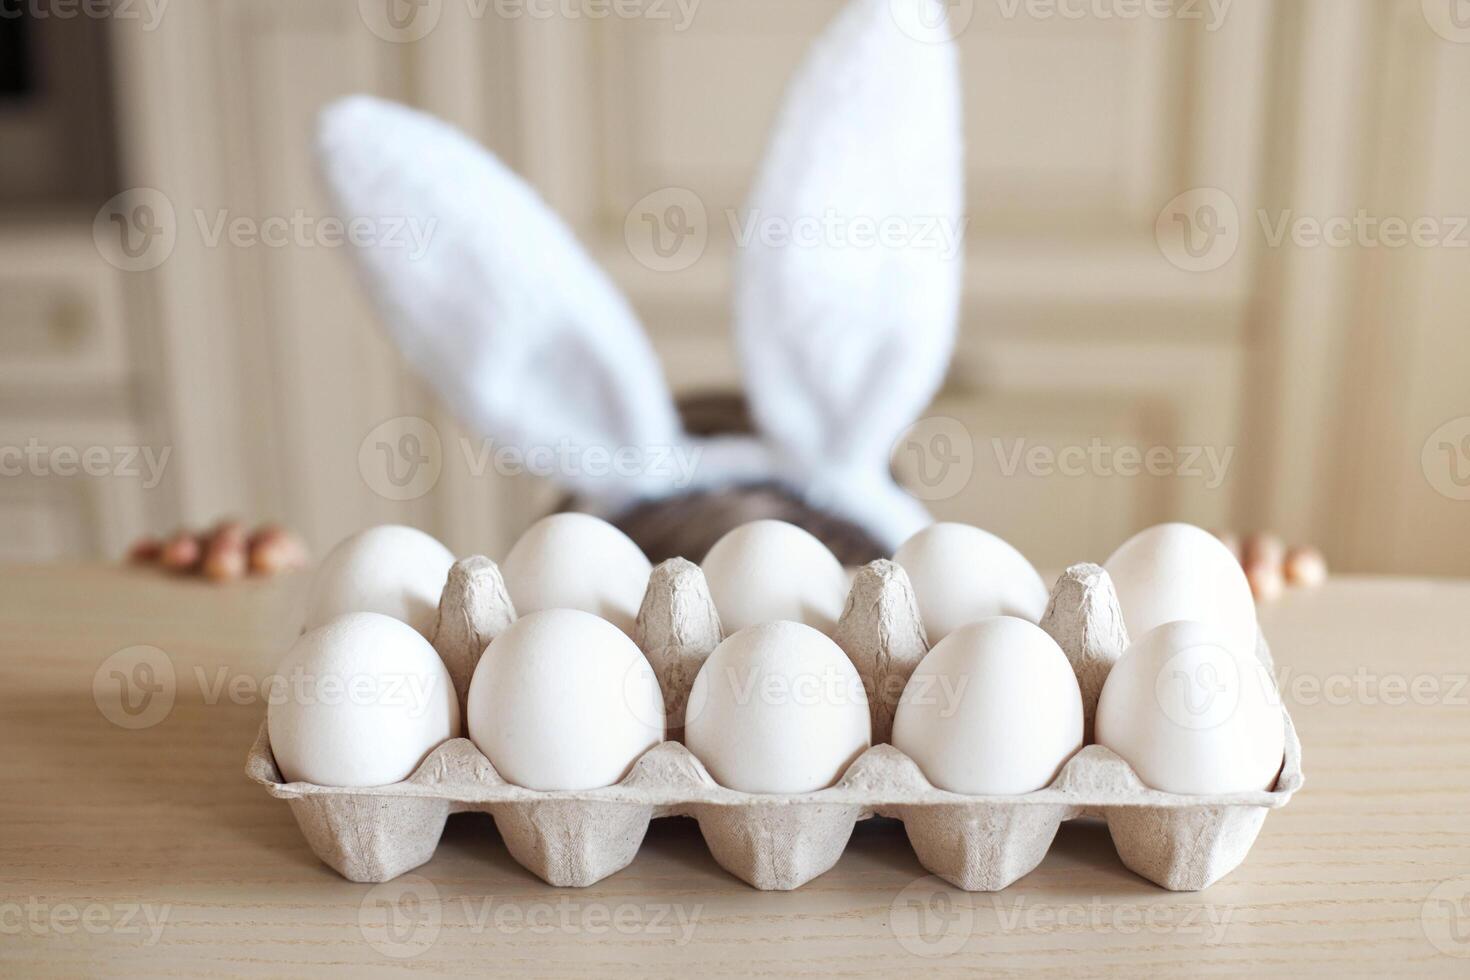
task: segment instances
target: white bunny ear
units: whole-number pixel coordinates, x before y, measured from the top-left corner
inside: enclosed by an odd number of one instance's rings
[[[816,42],[792,84],[748,203],[736,271],[735,323],[753,415],[780,458],[784,473],[816,504],[836,509],[894,545],[930,520],[924,509],[887,476],[890,445],[927,405],[943,379],[953,346],[962,268],[962,130],[957,59],[940,0],[853,0]]]
[[[377,230],[407,225],[423,240],[411,244],[387,234],[366,236],[352,251],[383,320],[403,354],[464,420],[486,435],[527,451],[532,467],[539,452],[557,478],[579,490],[601,496],[657,496],[672,490],[668,477],[644,465],[635,476],[613,474],[613,467],[564,463],[568,456],[593,447],[663,452],[682,444],[682,430],[655,356],[630,307],[565,226],[531,188],[482,147],[446,123],[406,107],[356,95],[328,106],[319,119],[318,163],[344,220]]]

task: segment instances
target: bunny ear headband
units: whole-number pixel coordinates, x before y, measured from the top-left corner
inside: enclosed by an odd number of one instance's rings
[[[536,193],[494,156],[452,127],[420,112],[365,96],[349,97],[323,110],[318,141],[319,163],[342,216],[400,216],[436,222],[426,250],[354,244],[353,253],[382,319],[407,359],[466,422],[505,445],[656,454],[678,449],[697,459],[692,485],[649,465],[629,474],[555,473],[564,484],[612,509],[640,500],[774,479],[801,494],[809,504],[853,521],[891,548],[932,520],[922,506],[893,482],[888,468],[891,444],[928,404],[943,379],[954,343],[962,260],[958,245],[962,204],[961,131],[957,61],[952,41],[932,43],[904,31],[902,24],[944,25],[942,0],[853,0],[815,43],[792,83],[749,199],[743,221],[842,222],[850,234],[812,242],[754,233],[736,252],[734,322],[747,396],[760,436],[699,439],[684,432],[652,349],[627,301]]]

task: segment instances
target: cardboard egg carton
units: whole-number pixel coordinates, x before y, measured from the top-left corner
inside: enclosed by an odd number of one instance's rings
[[[1300,743],[1284,707],[1285,762],[1273,790],[1208,796],[1173,795],[1146,787],[1125,761],[1102,745],[1086,744],[1045,789],[1019,796],[964,796],[933,787],[912,760],[886,742],[902,685],[928,649],[909,579],[897,564],[880,560],[858,570],[834,637],[854,661],[869,690],[875,742],[830,789],[794,795],[755,795],[721,787],[678,740],[665,741],[643,755],[619,784],[587,791],[540,792],[508,784],[468,738],[453,738],[432,751],[412,776],[397,784],[366,789],[283,782],[272,755],[264,724],[247,760],[246,774],[289,803],[308,842],[319,857],[349,880],[380,883],[429,861],[451,812],[490,813],[510,853],[520,864],[554,886],[587,886],[632,863],[652,819],[673,815],[695,818],[715,861],[737,877],[765,891],[795,889],[837,863],[857,822],[875,815],[899,819],[922,866],[960,888],[973,891],[1001,890],[1040,864],[1063,821],[1085,816],[1104,819],[1124,865],[1168,890],[1198,890],[1220,879],[1243,861],[1270,810],[1285,805],[1303,782]],[[634,635],[653,665],[665,697],[670,736],[681,735],[685,703],[698,668],[721,639],[720,623],[699,568],[676,558],[654,569]],[[1056,584],[1042,626],[1059,642],[1080,677],[1089,741],[1093,711],[1107,670],[1127,646],[1127,635],[1109,577],[1095,564],[1071,567]],[[500,572],[490,560],[475,556],[454,566],[443,593],[434,641],[463,703],[476,662],[490,641],[515,618]],[[1270,666],[1270,655],[1262,638],[1257,653]]]

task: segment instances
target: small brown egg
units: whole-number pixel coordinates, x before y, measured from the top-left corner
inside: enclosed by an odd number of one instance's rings
[[[309,556],[305,545],[296,535],[277,525],[266,525],[257,530],[249,539],[249,564],[251,573],[269,576],[304,567],[308,564]]]
[[[196,567],[202,558],[203,546],[198,536],[188,531],[179,530],[163,544],[159,558],[160,564],[166,569],[179,572],[186,572]]]
[[[163,542],[154,537],[145,537],[135,542],[129,549],[126,560],[131,564],[154,564],[160,560],[163,549]]]
[[[1280,537],[1267,531],[1246,536],[1242,546],[1241,554],[1242,564],[1265,563],[1280,565],[1284,557],[1285,549]]]
[[[1292,585],[1310,588],[1315,588],[1324,583],[1328,575],[1328,568],[1324,557],[1318,549],[1308,546],[1296,546],[1287,551],[1284,566],[1286,580]]]
[[[1281,597],[1285,588],[1285,582],[1280,561],[1267,561],[1258,559],[1246,563],[1243,567],[1253,595],[1258,603],[1273,603]]]
[[[205,549],[202,568],[204,576],[213,581],[222,582],[238,580],[244,576],[248,566],[246,534],[243,525],[229,520],[217,526]]]

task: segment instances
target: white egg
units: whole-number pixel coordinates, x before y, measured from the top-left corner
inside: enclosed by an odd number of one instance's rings
[[[1048,590],[1037,571],[1018,550],[997,536],[976,527],[954,523],[937,523],[914,534],[898,549],[894,559],[910,577],[929,642],[933,645],[964,625],[994,616],[1011,616],[1039,623],[1049,600]]]
[[[928,780],[941,789],[969,795],[1016,795],[1046,788],[1083,744],[1083,710],[1079,684],[1064,653],[1052,638],[1035,624],[1013,617],[993,617],[966,625],[945,637],[921,661],[907,683],[895,715],[892,743],[916,762]]]
[[[1112,580],[1130,637],[1139,637],[1161,625],[1182,619],[1215,625],[1233,648],[1247,653],[1255,651],[1258,633],[1255,607],[1248,581],[1233,553],[1209,532],[1188,524],[1173,523],[1154,526],[1133,536],[1116,550],[1104,565]]]
[[[627,635],[604,619],[582,610],[555,609],[534,612],[517,620],[494,639],[478,663],[469,688],[466,713],[470,737],[506,781],[540,791],[580,790],[608,786],[623,779],[640,756],[664,739],[663,695],[647,659]]]
[[[1174,622],[1158,627],[1133,642],[1111,670],[1100,695],[1095,722],[1096,739],[1127,761],[1145,784],[1163,791],[1184,794],[1213,794],[1270,789],[1274,784],[1283,761],[1284,723],[1275,684],[1256,656],[1233,649],[1220,629],[1196,622]]]
[[[861,678],[843,651],[823,633],[796,622],[768,622],[746,628],[723,640],[705,661],[691,689],[686,715],[685,744],[721,786],[752,793],[804,793],[831,786],[870,745],[870,716]]]
[[[730,530],[711,547],[701,565],[724,630],[727,635],[756,624],[783,620],[802,623],[830,634],[842,612],[850,583],[847,573],[829,549],[811,533],[783,521],[759,519]]]
[[[428,637],[434,626],[440,597],[455,557],[440,541],[417,529],[395,524],[372,527],[342,541],[323,559],[313,578],[304,630],[313,629],[349,612],[375,612],[403,621]]]
[[[377,786],[399,782],[411,775],[435,747],[460,733],[458,699],[446,668],[429,642],[404,622],[375,612],[345,614],[301,635],[285,655],[269,693],[268,730],[274,758],[285,779],[327,786]]]
[[[590,515],[570,512],[551,515],[536,522],[518,540],[500,566],[516,612],[520,615],[547,609],[577,609],[602,617],[631,635],[647,586],[652,566],[638,546],[615,526]]]

